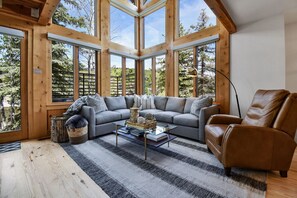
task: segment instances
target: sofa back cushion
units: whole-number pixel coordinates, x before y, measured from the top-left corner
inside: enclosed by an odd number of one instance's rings
[[[272,127],[274,121],[282,105],[289,93],[289,91],[285,90],[258,90],[255,94],[252,103],[249,108],[245,117],[242,122],[243,125],[248,125],[264,127]]]
[[[163,112],[166,108],[166,106],[168,98],[163,96],[154,96],[154,101],[156,109],[163,110]]]
[[[197,98],[195,97],[188,97],[190,98],[186,98],[186,100],[184,109],[184,113],[190,113],[192,104]]]
[[[134,102],[134,96],[125,96],[126,104],[126,105],[129,110],[132,106],[133,108]]]
[[[185,98],[172,97],[168,97],[168,100],[167,101],[165,110],[168,111],[172,111],[182,113],[184,112],[184,108],[186,100]]]
[[[127,108],[126,101],[124,96],[119,96],[117,97],[105,97],[105,100],[108,110],[112,111],[114,110],[121,109],[125,109]]]

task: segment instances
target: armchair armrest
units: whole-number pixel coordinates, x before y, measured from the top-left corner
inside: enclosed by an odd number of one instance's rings
[[[87,106],[83,106],[81,110],[80,114],[87,119],[88,123],[88,135],[89,139],[91,139],[95,137],[95,112],[93,107]]]
[[[276,170],[288,170],[290,166],[296,145],[293,139],[286,133],[282,131],[273,128],[253,126],[239,125],[229,125],[229,126],[224,134],[222,142],[222,161],[225,167],[244,167],[257,169]]]
[[[219,113],[219,109],[218,105],[211,105],[213,106],[201,108],[199,116],[199,131],[198,138],[201,142],[205,143],[205,126],[208,120],[212,115],[217,114]]]
[[[208,121],[207,125],[208,124],[227,124],[225,125],[234,124],[241,124],[242,120],[242,119],[236,116],[224,114],[218,114],[216,115],[212,115]]]

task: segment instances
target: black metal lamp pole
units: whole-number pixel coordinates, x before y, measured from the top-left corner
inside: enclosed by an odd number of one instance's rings
[[[241,118],[241,112],[239,102],[237,91],[234,85],[230,79],[223,73],[221,71],[214,69],[216,68],[205,67],[204,69],[211,71],[216,73],[217,72],[219,73],[227,79],[233,88],[235,93],[237,105],[239,117]],[[192,68],[195,70],[196,70],[195,74],[197,77],[198,73],[198,69],[195,67]]]

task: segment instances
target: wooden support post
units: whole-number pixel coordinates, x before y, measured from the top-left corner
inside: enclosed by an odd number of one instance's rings
[[[176,95],[175,91],[176,87],[175,88],[176,83],[175,83],[178,79],[174,64],[173,59],[174,61],[173,43],[174,35],[173,36],[174,28],[174,13],[175,1],[173,0],[167,0],[166,5],[166,39],[167,51],[165,65],[166,63],[166,77],[165,88],[166,92],[165,95],[168,96],[172,96]]]
[[[226,29],[220,22],[219,24],[220,29],[219,33],[220,39],[216,44],[216,69],[222,72],[223,73],[228,77],[230,76],[230,35],[228,31]],[[216,74],[216,100],[220,105],[221,113],[225,113],[228,114],[230,109],[230,84],[228,80],[223,76],[217,73]]]
[[[101,0],[101,24],[100,22],[101,28],[101,43],[102,47],[101,54],[101,84],[100,82],[101,90],[101,94],[104,96],[109,96],[110,94],[110,59],[109,48],[110,28],[110,24],[109,26],[110,18],[110,1],[108,0]]]

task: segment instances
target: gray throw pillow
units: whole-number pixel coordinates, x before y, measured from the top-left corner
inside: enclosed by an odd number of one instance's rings
[[[192,103],[192,104],[190,113],[194,115],[199,116],[201,108],[206,107],[208,107],[212,105],[213,101],[214,100],[210,97],[203,97],[205,98],[197,99]]]
[[[102,112],[107,110],[107,107],[103,98],[104,97],[100,97],[88,96],[86,100],[88,106],[90,106],[94,108],[95,113],[97,113]]]
[[[134,103],[133,107],[141,108],[141,97],[139,95],[135,94],[134,97]]]

